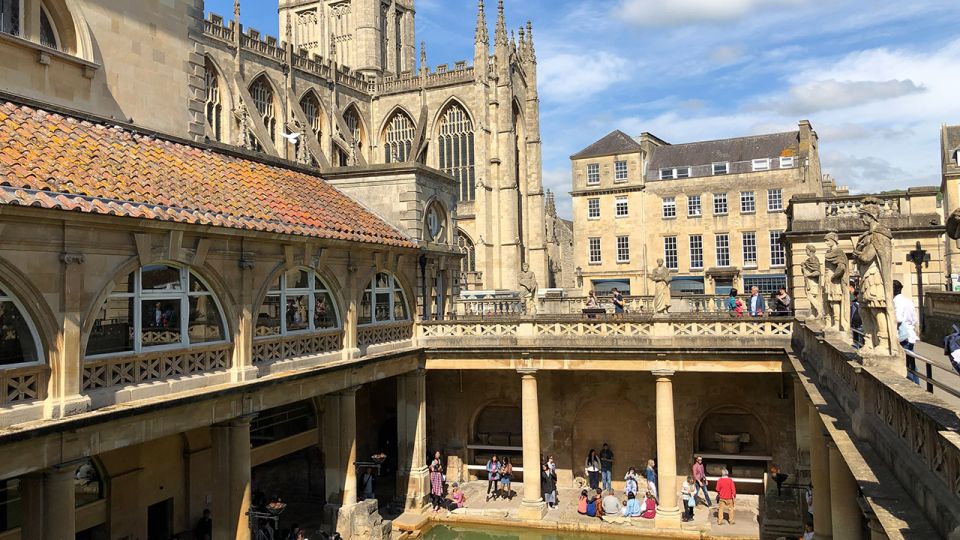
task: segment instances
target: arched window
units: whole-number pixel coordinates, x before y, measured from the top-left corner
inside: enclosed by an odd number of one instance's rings
[[[211,131],[217,141],[223,141],[222,124],[222,114],[223,110],[218,72],[208,59],[205,69],[205,83],[206,93],[205,112],[206,120],[211,129]]]
[[[359,324],[373,324],[378,323],[409,320],[409,313],[404,293],[400,285],[392,274],[380,272],[369,283],[363,294],[358,318]]]
[[[262,75],[256,79],[250,88],[250,93],[253,98],[255,106],[260,115],[272,143],[276,140],[277,115],[275,110],[274,97],[274,93],[270,84],[266,77]],[[257,151],[263,151],[263,145],[260,141],[256,141],[253,148]]]
[[[155,348],[169,348],[184,347],[191,344],[221,342],[227,339],[223,314],[216,297],[199,277],[187,269],[164,264],[155,264],[143,267],[123,277],[116,285],[97,315],[86,348],[86,357],[105,354],[138,352]]]
[[[459,182],[459,201],[471,201],[475,199],[475,164],[474,133],[472,123],[465,110],[455,102],[449,106],[442,117],[438,138],[439,158],[439,165],[441,170],[452,176]]]
[[[300,101],[300,105],[306,117],[308,124],[306,127],[317,142],[322,144],[322,122],[323,118],[321,112],[321,108],[317,97],[311,92],[304,96]],[[297,152],[299,155],[299,145],[302,144],[298,139],[297,146]],[[313,163],[316,165],[316,159],[313,159]]]
[[[356,144],[356,151],[362,154],[365,143],[365,134],[363,130],[363,126],[358,112],[355,107],[351,106],[344,113],[343,117],[346,124],[351,133]],[[353,165],[350,153],[337,147],[338,162],[340,166],[348,166]]]
[[[461,273],[476,272],[476,257],[475,246],[472,240],[462,231],[458,230],[458,234],[457,243],[458,247],[464,256],[461,260]]]
[[[21,35],[20,26],[21,19],[20,8],[20,0],[0,0],[0,32],[15,35]]]
[[[415,128],[412,120],[409,116],[399,110],[389,122],[384,133],[384,147],[385,163],[400,163],[408,161],[411,157],[412,142],[415,135]]]
[[[56,49],[61,49],[61,45],[58,32],[52,19],[45,5],[41,4],[40,15],[40,43],[45,46]]]
[[[0,285],[0,366],[7,366],[23,364],[38,363],[44,359],[39,346],[40,341],[33,325],[20,304],[4,287]]]
[[[255,332],[257,337],[289,334],[339,328],[340,324],[337,307],[324,281],[314,271],[304,268],[295,268],[280,275],[274,280],[258,313]]]

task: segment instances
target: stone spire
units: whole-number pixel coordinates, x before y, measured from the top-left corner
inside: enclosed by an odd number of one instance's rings
[[[506,46],[508,43],[508,39],[504,15],[504,4],[503,0],[498,0],[498,18],[495,33],[495,45],[500,46]]]
[[[517,52],[517,45],[515,32],[511,29],[509,44],[511,52],[515,55]]]
[[[293,41],[292,18],[291,11],[287,11],[286,15],[285,28],[285,40],[288,45],[293,45]]]
[[[554,217],[557,215],[555,201],[555,197],[553,192],[549,188],[546,192],[546,215]]]
[[[486,20],[483,0],[479,0],[478,5],[478,12],[475,33],[475,43],[489,46],[489,34]]]
[[[420,64],[421,72],[425,75],[428,73],[429,69],[427,65],[427,59],[426,55],[425,42],[421,40],[420,49]]]
[[[519,34],[518,43],[518,47],[521,58],[525,57],[526,45],[526,41],[525,30],[523,26],[521,26],[518,33]]]
[[[533,28],[532,23],[529,19],[527,22],[527,48],[528,60],[536,64],[536,54],[534,45],[533,32]]]

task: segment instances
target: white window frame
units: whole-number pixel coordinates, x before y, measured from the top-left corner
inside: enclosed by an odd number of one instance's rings
[[[676,197],[663,197],[662,200],[662,219],[673,219],[677,217]]]
[[[630,247],[629,236],[616,236],[616,259],[617,263],[630,263]]]
[[[682,167],[676,169],[676,178],[680,179],[687,178],[691,177],[692,172],[690,167]]]
[[[615,198],[615,217],[618,218],[629,217],[629,198],[625,196]]]
[[[715,249],[716,263],[717,267],[725,268],[731,266],[730,248],[729,233],[715,233]],[[724,263],[720,253],[724,253],[726,261]]]
[[[600,172],[600,163],[591,163],[587,164],[586,171],[586,185],[596,185],[600,184],[601,179]]]
[[[261,303],[265,303],[269,297],[280,297],[281,311],[286,309],[288,298],[294,298],[304,296],[308,297],[307,327],[300,330],[291,330],[287,329],[286,312],[280,314],[280,334],[257,336],[253,339],[269,339],[277,336],[294,335],[300,335],[319,332],[331,331],[342,328],[342,324],[336,300],[330,288],[316,271],[307,267],[297,267],[283,272],[276,278],[279,282],[278,288],[273,288],[273,283]],[[333,327],[315,328],[315,314],[317,293],[326,293],[330,300],[335,323]],[[305,288],[290,287],[288,283],[288,275],[294,271],[300,271],[305,272],[312,277],[313,285]],[[258,326],[255,319],[254,324],[255,331]],[[259,309],[256,314],[259,316]]]
[[[782,244],[783,231],[775,230],[771,230],[768,235],[770,243],[770,249],[771,267],[786,267],[786,248]]]
[[[602,246],[600,237],[590,237],[588,240],[588,264],[595,265],[602,264]]]
[[[729,174],[729,162],[717,162],[712,164],[712,175],[724,175]],[[718,167],[722,167],[722,170],[718,172]]]
[[[740,191],[740,210],[741,214],[752,214],[756,213],[756,196],[754,191]]]
[[[413,316],[410,305],[405,292],[395,276],[391,273],[387,272],[377,272],[367,284],[363,294],[365,297],[369,292],[371,305],[370,322],[359,323],[358,326],[363,327],[367,327],[382,324],[390,324],[400,322],[407,322],[412,320]],[[388,309],[389,317],[383,320],[377,319],[376,310],[376,295],[379,293],[389,293]],[[406,316],[406,319],[396,319],[395,315],[396,301],[396,293],[400,293],[401,300],[404,304]],[[377,287],[377,277],[382,274],[389,278],[388,283],[388,287]]]
[[[796,166],[796,158],[792,156],[784,156],[779,158],[779,168],[783,169],[788,168],[792,168]]]
[[[729,198],[727,193],[713,193],[713,207],[715,216],[724,216],[729,215]],[[722,202],[723,207],[723,211],[718,211],[718,205]]]
[[[779,212],[784,210],[783,189],[781,188],[774,188],[767,191],[767,195],[768,203],[767,208],[768,212]]]
[[[588,220],[599,220],[601,216],[600,205],[600,198],[587,198],[587,216]]]
[[[702,195],[688,195],[687,200],[687,217],[702,217]],[[697,201],[695,205],[693,205],[693,201]]]
[[[614,164],[614,182],[625,182],[629,180],[629,173],[628,162],[625,160],[617,160]]]
[[[690,270],[698,270],[703,269],[704,265],[703,250],[703,235],[690,235],[689,240]]]
[[[38,331],[31,317],[17,297],[11,292],[11,288],[4,283],[0,281],[0,302],[10,302],[19,313],[26,325],[32,338],[37,360],[32,362],[23,362],[0,365],[0,370],[26,366],[43,365],[47,363],[44,354],[44,349],[40,340]]]
[[[664,256],[664,265],[670,270],[679,270],[679,260],[678,241],[677,236],[666,236],[663,238]]]
[[[675,179],[676,170],[671,168],[665,169],[659,169],[659,179],[663,180],[670,179]]]
[[[761,159],[753,159],[751,163],[752,163],[752,171],[756,172],[761,171],[766,171],[770,170],[770,158],[763,158]]]
[[[757,267],[758,263],[758,254],[756,232],[750,231],[742,232],[742,249],[743,263],[744,267]]]

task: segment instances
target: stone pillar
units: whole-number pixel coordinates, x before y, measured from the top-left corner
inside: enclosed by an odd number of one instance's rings
[[[797,462],[796,479],[798,483],[804,484],[810,481],[810,429],[808,399],[806,392],[798,377],[795,374],[792,378],[793,385],[796,433]]]
[[[42,540],[57,540],[74,539],[76,535],[75,512],[75,478],[76,466],[66,465],[48,470],[45,475],[43,495],[44,507],[44,528]]]
[[[324,459],[325,499],[326,503],[337,506],[342,500],[343,472],[344,468],[341,463],[340,446],[341,448],[340,409],[339,396],[335,394],[329,394],[322,397],[323,410],[322,415],[321,449]]]
[[[429,476],[426,458],[426,370],[419,369],[413,372],[397,378],[398,438],[399,464],[397,474],[397,496],[404,500],[404,510],[421,509],[426,503],[429,483]]]
[[[247,416],[235,419],[227,423],[213,426],[212,433],[215,470],[214,478],[218,479],[221,489],[214,492],[214,502],[212,512],[214,538],[228,538],[240,540],[250,540],[250,531],[247,513],[251,503],[251,465],[250,424],[253,417]]]
[[[345,390],[339,393],[341,442],[340,448],[341,464],[343,475],[343,488],[342,506],[349,506],[357,503],[357,478],[355,461],[357,461],[356,420],[356,393],[359,389],[359,385]]]
[[[523,483],[523,495],[521,505],[520,518],[539,520],[545,516],[547,508],[542,497],[539,472],[541,457],[538,392],[535,369],[520,369],[521,379],[522,431]]]
[[[681,513],[678,506],[677,485],[675,419],[672,383],[673,370],[657,370],[652,372],[656,380],[656,428],[659,500],[655,522],[657,528],[680,528],[681,522]]]
[[[823,424],[818,411],[812,403],[808,406],[809,414],[811,477],[813,485],[814,519],[814,528],[817,539],[829,539],[833,537],[832,528],[831,499],[829,460]]]
[[[44,518],[44,473],[34,473],[19,478],[19,486],[21,502],[21,514],[23,518],[19,537],[26,539],[33,538],[43,538]]]
[[[863,515],[858,503],[859,492],[857,483],[838,448],[834,442],[828,442],[830,495],[831,500],[832,530],[836,538],[841,538],[845,540],[863,540]],[[815,501],[815,511],[820,511]]]
[[[255,265],[253,259],[241,259],[239,263],[241,278],[241,286],[239,294],[239,303],[237,307],[240,317],[235,337],[235,341],[231,371],[231,377],[234,382],[240,382],[257,379],[259,371],[254,364],[253,351],[253,340],[255,329],[256,308],[253,304],[253,296]]]

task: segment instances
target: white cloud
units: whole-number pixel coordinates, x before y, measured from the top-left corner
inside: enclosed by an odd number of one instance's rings
[[[554,102],[580,101],[592,95],[602,92],[614,84],[628,78],[627,60],[612,53],[602,51],[582,53],[544,51],[539,56],[538,72],[539,88],[544,97]]]
[[[874,80],[855,81],[851,80],[841,81],[829,79],[809,82],[793,86],[784,95],[775,97],[769,101],[768,105],[788,115],[804,115],[832,109],[842,109],[862,105],[873,102],[888,100],[924,92],[925,88],[909,79],[880,81]]]
[[[730,21],[740,19],[766,9],[795,7],[805,4],[806,0],[632,0],[621,0],[615,12],[617,16],[629,22],[643,26],[682,25],[700,23],[709,23]]]
[[[740,59],[744,56],[744,50],[742,46],[736,45],[722,45],[716,47],[711,51],[710,56],[711,59],[721,64],[726,64],[734,62]]]

